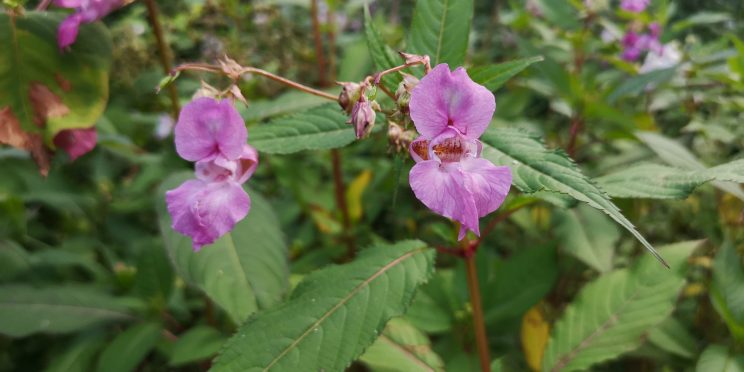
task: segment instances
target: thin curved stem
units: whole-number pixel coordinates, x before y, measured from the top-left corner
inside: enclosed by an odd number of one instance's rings
[[[478,279],[477,268],[475,260],[475,255],[473,250],[472,254],[467,254],[465,258],[467,282],[473,315],[473,323],[476,339],[477,348],[482,372],[490,372],[490,359],[488,342],[485,325]],[[467,238],[463,240],[463,249],[470,250],[470,243]]]
[[[165,38],[160,21],[157,6],[154,0],[145,0],[148,13],[148,17],[154,33],[159,51],[159,55],[162,67],[165,73],[169,73],[171,69],[171,52],[169,47],[165,40]],[[169,84],[169,94],[171,102],[172,118],[177,119],[180,111],[180,107],[177,89],[175,84]]]

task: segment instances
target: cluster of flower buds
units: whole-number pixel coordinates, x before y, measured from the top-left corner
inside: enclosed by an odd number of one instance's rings
[[[356,138],[361,139],[368,136],[374,126],[376,117],[376,111],[380,110],[379,104],[375,100],[371,100],[366,96],[366,91],[370,84],[368,79],[361,83],[345,82],[337,83],[343,87],[338,99],[339,105],[350,115],[347,123],[354,127]]]

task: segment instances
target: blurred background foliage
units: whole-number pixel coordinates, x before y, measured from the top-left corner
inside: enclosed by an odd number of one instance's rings
[[[174,152],[169,97],[154,90],[163,76],[145,6],[137,1],[105,18],[114,45],[108,106],[97,124],[100,145],[92,152],[71,164],[61,152],[54,157],[48,178],[42,179],[27,154],[3,147],[0,154],[0,324],[0,363],[1,371],[67,370],[204,370],[236,327],[234,319],[172,268],[159,228],[156,206],[163,202],[158,188],[168,175],[190,169]],[[572,156],[590,178],[600,177],[643,161],[695,170],[694,161],[709,167],[741,158],[744,145],[744,8],[740,1],[655,1],[642,17],[619,11],[615,1],[577,0],[476,1],[466,65],[478,66],[540,55],[545,57],[496,92],[495,127],[521,127],[544,136],[548,147],[568,148],[572,124],[581,126]],[[488,235],[478,252],[483,296],[492,354],[503,371],[540,368],[550,329],[583,287],[611,270],[632,267],[645,249],[601,213],[586,207],[565,208],[514,191],[501,210],[515,212]],[[686,279],[671,316],[633,340],[630,347],[592,367],[598,370],[732,370],[744,369],[744,274],[740,260],[744,244],[744,194],[738,185],[706,185],[682,199],[616,198],[615,202],[654,245],[702,239],[681,275]],[[352,228],[345,232],[334,200],[330,154],[324,150],[285,155],[265,154],[249,186],[267,200],[287,244],[291,284],[318,268],[346,260],[346,238],[353,236],[358,247],[415,237],[435,246],[456,246],[452,224],[424,208],[410,193],[406,177],[412,161],[388,148],[385,130],[341,150]],[[358,81],[374,70],[364,35],[363,1],[320,0],[319,13],[325,42],[328,77],[319,77],[313,40],[309,0],[241,1],[184,0],[159,2],[163,26],[177,62],[214,61],[225,54],[245,65],[253,65],[306,84],[335,90],[332,81]],[[439,254],[435,277],[420,289],[406,316],[385,332],[411,332],[413,340],[436,354],[430,364],[451,371],[477,371],[463,263],[457,257]],[[683,55],[680,65],[660,72],[640,73],[638,65],[621,60],[619,41],[602,41],[602,30],[621,31],[638,17],[662,23],[662,42],[677,42]],[[256,76],[239,82],[250,106],[240,108],[250,128],[275,117],[303,110],[324,103]],[[412,19],[414,1],[391,0],[369,2],[374,23],[388,46],[405,51],[406,30]],[[1,300],[20,293],[47,299],[70,297],[107,311],[66,316],[63,309],[38,305],[22,311],[34,320],[19,320],[17,309]],[[188,101],[203,79],[216,86],[226,83],[213,76],[186,74],[176,81],[182,104]],[[375,349],[349,368],[353,370],[401,370],[379,363],[391,353]],[[663,135],[662,140],[639,140],[638,130]],[[664,138],[674,139],[677,147],[665,146]]]

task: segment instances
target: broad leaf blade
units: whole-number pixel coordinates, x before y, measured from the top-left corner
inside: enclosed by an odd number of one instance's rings
[[[548,150],[538,138],[520,130],[497,128],[490,128],[481,138],[484,145],[482,153],[483,157],[498,165],[503,165],[511,167],[513,178],[512,184],[525,193],[533,193],[539,191],[548,191],[566,194],[603,212],[627,230],[641,242],[661,263],[665,262],[652,246],[621,213],[618,207],[614,205],[608,196],[586,176],[579,169],[576,165],[564,152],[556,150]]]
[[[161,325],[157,323],[144,323],[132,327],[119,334],[102,352],[98,362],[98,371],[117,372],[125,372],[134,371],[137,366],[145,357],[155,345],[157,341],[161,338]]]
[[[407,52],[429,56],[433,65],[448,63],[451,69],[463,65],[468,45],[468,41],[474,9],[472,0],[417,0],[408,39],[408,48]]]
[[[228,338],[215,329],[207,326],[197,326],[190,329],[180,336],[173,346],[173,349],[170,356],[170,366],[179,366],[201,360],[205,360],[217,353]]]
[[[471,68],[468,73],[472,80],[479,84],[486,86],[490,91],[496,91],[510,79],[534,63],[545,60],[542,56],[536,56],[527,58],[510,61],[498,64]]]
[[[270,307],[281,298],[288,286],[288,277],[287,248],[272,207],[257,192],[249,191],[251,199],[251,209],[247,217],[238,223],[233,230],[211,245],[204,247],[198,252],[193,251],[191,239],[172,230],[171,225],[171,218],[166,209],[164,198],[165,191],[173,189],[187,179],[194,176],[190,173],[182,173],[169,177],[158,190],[160,198],[158,204],[159,220],[161,232],[165,240],[166,249],[177,271],[184,280],[202,290],[216,303],[225,310],[236,323],[241,323],[257,310]]]
[[[352,125],[346,124],[347,116],[337,105],[328,104],[305,111],[291,116],[274,119],[268,123],[249,128],[249,143],[256,148],[259,152],[275,154],[287,154],[307,150],[331,149],[346,146],[356,139]]]
[[[391,317],[401,315],[410,302],[417,287],[429,278],[433,270],[434,252],[419,241],[407,241],[391,245],[380,245],[367,248],[353,263],[327,268],[310,274],[296,288],[291,300],[273,309],[261,313],[242,326],[238,333],[230,339],[212,367],[216,371],[302,370],[315,371],[321,370],[334,371],[343,370],[371,344]]]
[[[444,371],[443,361],[431,348],[430,341],[426,335],[401,318],[395,318],[390,320],[381,335],[365,352],[359,359],[369,366],[372,371],[387,371],[391,372],[398,371],[402,372],[413,371]]]
[[[585,370],[594,364],[616,357],[641,345],[644,339],[643,335],[652,327],[662,322],[672,311],[678,294],[685,282],[686,259],[700,243],[693,241],[671,245],[661,250],[670,261],[671,271],[661,268],[648,256],[642,256],[637,264],[630,269],[621,269],[602,276],[582,289],[572,304],[568,306],[560,320],[556,323],[543,360],[543,371],[562,371]]]
[[[562,243],[563,249],[599,272],[607,272],[611,270],[615,244],[620,236],[619,232],[615,224],[599,211],[584,205],[565,211],[557,210],[558,230],[558,235]]]
[[[74,332],[95,325],[109,322],[133,320],[129,307],[109,295],[88,288],[76,287],[57,287],[37,288],[21,285],[0,286],[0,333],[15,337],[23,337],[37,332],[52,333],[63,333]]]

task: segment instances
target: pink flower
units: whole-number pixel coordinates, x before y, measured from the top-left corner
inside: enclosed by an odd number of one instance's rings
[[[63,149],[69,156],[72,161],[89,152],[96,146],[97,140],[97,132],[95,127],[80,129],[73,129],[63,130],[56,134],[52,142],[59,148]]]
[[[75,12],[62,21],[59,27],[57,36],[59,49],[65,48],[73,44],[77,37],[80,25],[86,23],[91,23],[99,20],[120,6],[123,0],[53,0],[56,6],[75,9]]]
[[[193,249],[197,251],[204,245],[210,244],[229,231],[248,214],[250,207],[250,198],[242,187],[256,169],[258,162],[258,152],[247,144],[247,132],[243,120],[229,101],[218,101],[211,98],[197,98],[182,109],[175,127],[176,151],[182,158],[196,162],[195,167],[196,179],[188,180],[175,189],[166,192],[167,209],[172,218],[172,228],[177,231],[192,238]]]
[[[636,61],[645,52],[649,51],[658,54],[662,54],[663,46],[659,40],[661,32],[661,29],[659,23],[653,23],[649,25],[649,33],[639,34],[631,30],[625,34],[622,40],[622,48],[623,46],[622,58],[628,61]]]
[[[644,11],[648,6],[651,0],[621,0],[621,8],[626,11],[630,12],[639,13]]]
[[[479,218],[491,213],[503,203],[511,184],[512,177],[509,167],[494,165],[486,159],[480,158],[482,145],[478,139],[488,127],[495,110],[495,98],[488,89],[472,81],[462,66],[451,72],[447,64],[440,64],[430,71],[413,90],[410,102],[411,117],[417,130],[422,135],[409,146],[411,155],[416,162],[409,175],[410,185],[417,198],[436,213],[460,222],[461,226],[458,239],[463,239],[468,229],[479,235]]]

